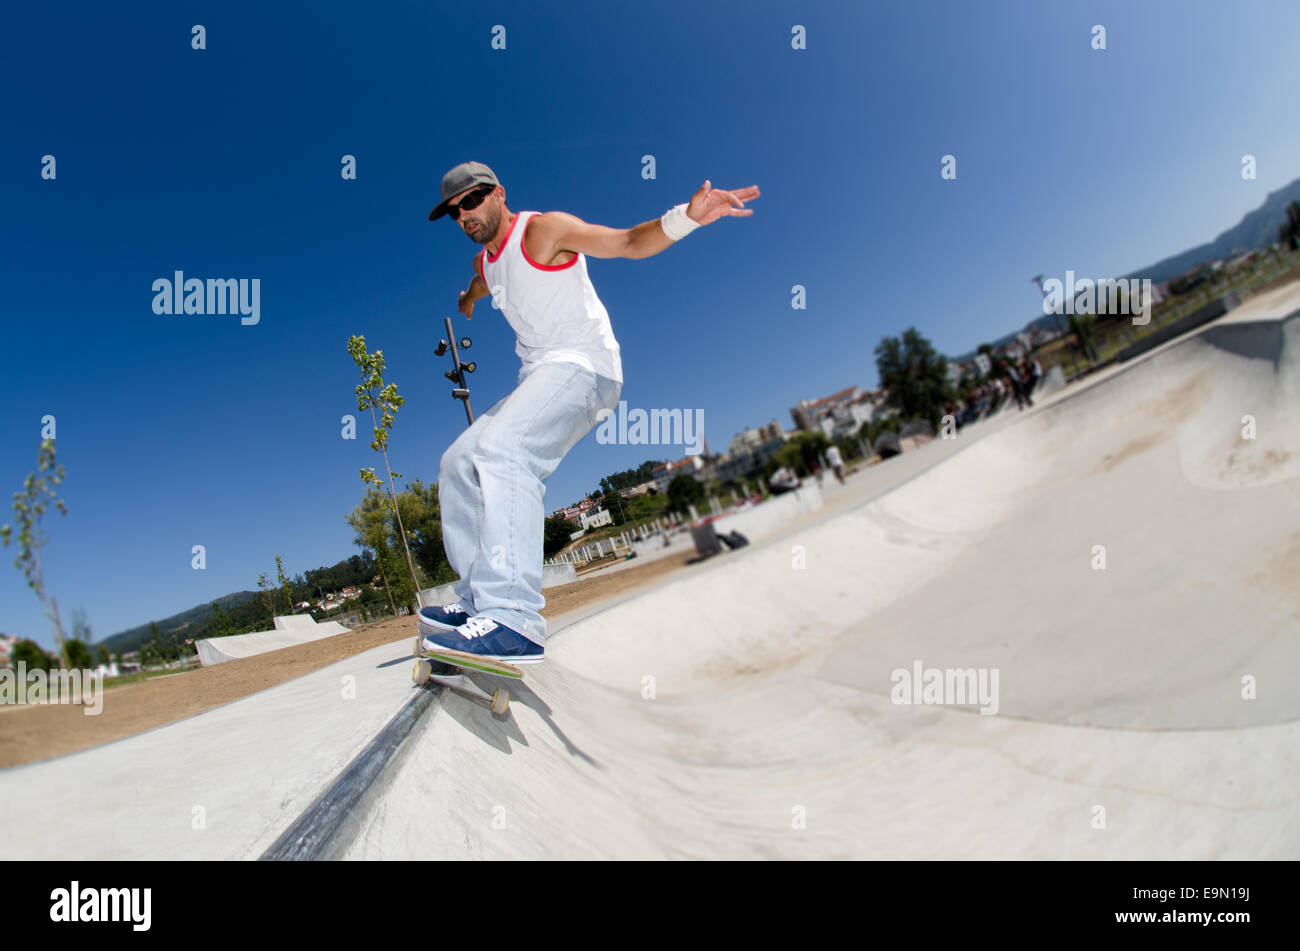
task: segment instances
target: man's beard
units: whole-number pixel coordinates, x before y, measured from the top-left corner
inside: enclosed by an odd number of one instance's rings
[[[488,217],[487,222],[476,222],[477,226],[472,232],[466,231],[467,236],[477,243],[486,244],[497,233],[501,220],[500,211],[493,211]]]

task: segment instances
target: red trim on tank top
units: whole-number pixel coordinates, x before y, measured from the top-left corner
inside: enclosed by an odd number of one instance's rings
[[[509,241],[514,229],[523,214],[517,214],[508,231],[496,255],[487,257],[486,260],[490,263],[495,263],[504,251]]]
[[[533,215],[525,226],[524,233],[521,239],[520,247],[526,261],[535,268],[544,271],[556,271],[566,269],[573,266],[578,261],[578,253],[574,252],[574,257],[568,262],[558,265],[542,265],[533,260],[529,255],[526,249],[526,234],[528,226],[536,218]]]

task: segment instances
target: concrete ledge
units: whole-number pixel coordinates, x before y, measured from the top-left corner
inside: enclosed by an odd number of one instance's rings
[[[1235,291],[1231,291],[1223,296],[1213,300],[1194,311],[1171,323],[1161,327],[1117,354],[1115,360],[1121,363],[1126,362],[1180,335],[1217,319],[1240,304],[1240,295]]]
[[[712,523],[717,532],[738,531],[752,543],[774,534],[787,523],[802,515],[822,508],[824,504],[820,490],[814,480],[805,480],[799,488],[767,500],[755,506],[742,509],[716,518]]]
[[[274,630],[198,640],[195,645],[202,666],[211,666],[231,660],[248,657],[305,643],[348,632],[348,628],[335,621],[318,624],[308,615],[273,617]]]

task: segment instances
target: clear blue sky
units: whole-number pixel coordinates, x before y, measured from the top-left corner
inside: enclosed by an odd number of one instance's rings
[[[619,228],[655,218],[710,178],[716,187],[761,186],[752,218],[722,220],[648,260],[588,262],[622,348],[626,398],[632,407],[703,408],[710,447],[721,451],[739,429],[776,419],[790,427],[789,406],[852,385],[875,386],[874,345],[914,324],[949,354],[1020,327],[1036,313],[1035,273],[1115,276],[1211,238],[1300,174],[1300,129],[1294,120],[1300,5],[1284,2],[689,3],[576,2],[482,4],[195,3],[22,5],[8,10],[0,45],[3,316],[6,334],[5,411],[0,417],[0,511],[35,464],[41,417],[55,415],[69,516],[49,518],[45,576],[66,620],[81,605],[99,638],[254,584],[279,552],[293,575],[356,553],[344,515],[363,493],[356,469],[377,463],[365,440],[342,441],[339,418],[356,410],[346,338],[363,333],[406,398],[393,432],[392,460],[407,477],[435,481],[439,457],[466,421],[432,352],[478,249],[450,221],[426,222],[444,170],[468,158],[487,162],[504,182],[511,210],[561,210]],[[179,269],[194,277],[261,278],[261,321],[153,314],[151,282]],[[598,445],[589,435],[550,480],[547,510],[578,499],[605,475],[680,448]],[[483,301],[470,325],[477,409],[507,394],[519,369],[508,324]],[[0,562],[0,630],[53,644],[37,600],[7,561]],[[1108,27],[1108,50],[1090,50],[1092,24]],[[956,155],[958,180],[940,180],[940,156]],[[1255,154],[1259,180],[1241,181],[1240,159]],[[792,284],[807,286],[807,311],[790,309]],[[357,156],[358,180],[340,179],[342,155]],[[190,569],[192,545],[207,546],[207,571]],[[207,50],[189,48],[193,24],[207,27]],[[641,179],[641,155],[656,156],[657,179]],[[57,180],[40,179],[43,155],[56,156]],[[791,49],[793,25],[807,27],[807,50]],[[506,50],[490,48],[494,25],[506,27]]]

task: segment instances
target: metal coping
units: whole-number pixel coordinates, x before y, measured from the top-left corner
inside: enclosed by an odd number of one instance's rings
[[[384,784],[377,782],[428,708],[441,691],[442,687],[427,687],[419,690],[339,775],[334,781],[260,857],[260,861],[308,861],[337,858],[356,832],[367,801],[381,794]]]

